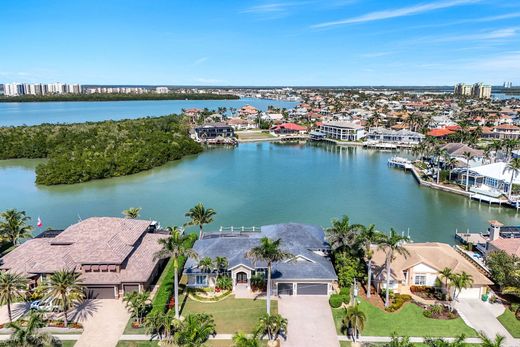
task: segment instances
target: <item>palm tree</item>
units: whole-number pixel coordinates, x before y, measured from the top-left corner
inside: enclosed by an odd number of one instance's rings
[[[210,335],[216,335],[216,326],[212,316],[204,313],[200,313],[198,314],[189,314],[181,324],[179,330],[174,335],[174,339],[177,346],[196,347],[202,346],[208,339]]]
[[[344,317],[342,319],[342,330],[347,330],[349,327],[352,328],[352,338],[355,343],[357,337],[360,332],[364,329],[367,318],[364,312],[360,309],[358,305],[354,305],[345,309],[344,313]]]
[[[84,298],[84,291],[81,284],[80,273],[75,272],[73,268],[72,270],[61,270],[54,273],[49,277],[49,281],[45,288],[45,297],[50,298],[54,301],[58,302],[61,306],[64,318],[64,326],[68,327],[68,319],[67,314],[68,310],[71,306]]]
[[[447,299],[449,302],[450,298],[450,292],[449,281],[452,279],[453,275],[452,269],[448,267],[446,267],[439,272],[439,277],[445,281],[445,286],[447,294]]]
[[[154,259],[171,257],[173,259],[174,275],[174,289],[175,311],[175,315],[176,319],[179,319],[178,294],[178,283],[179,261],[180,257],[189,257],[194,259],[198,259],[198,254],[192,249],[186,246],[186,243],[188,236],[183,235],[180,229],[176,227],[171,228],[171,232],[169,237],[158,240],[162,247],[163,248],[154,255]]]
[[[214,265],[216,270],[216,276],[215,281],[217,284],[220,275],[226,271],[229,265],[228,259],[226,257],[218,256],[217,256],[214,261]]]
[[[520,172],[520,158],[514,158],[508,163],[504,169],[504,173],[511,171],[511,176],[509,184],[508,194],[508,198],[511,199],[513,184],[513,180],[517,177]]]
[[[331,247],[335,251],[339,251],[344,250],[348,247],[352,246],[356,241],[358,234],[362,231],[364,227],[359,224],[350,224],[350,220],[348,216],[344,215],[341,219],[333,219],[331,223],[332,225],[326,231],[327,236],[327,240]]]
[[[144,321],[145,331],[148,335],[156,336],[160,339],[170,344],[173,344],[173,335],[180,327],[181,321],[175,318],[175,314],[173,310],[168,310],[166,313],[159,311],[152,312],[146,316]]]
[[[150,292],[145,291],[143,292],[132,292],[124,294],[123,300],[126,304],[127,309],[132,313],[132,315],[135,319],[137,324],[141,325],[143,317],[146,311],[150,306],[151,302],[150,301]]]
[[[452,171],[455,167],[458,161],[457,159],[452,157],[449,155],[445,155],[444,159],[444,163],[445,167],[449,170],[449,181],[451,181],[452,177]]]
[[[481,347],[503,347],[504,345],[505,340],[505,336],[498,334],[495,336],[494,340],[493,340],[486,335],[483,331],[479,331],[478,334],[481,340]]]
[[[470,161],[474,159],[474,157],[471,152],[467,151],[463,152],[463,157],[466,161],[466,176],[465,191],[468,191],[469,189],[469,175]]]
[[[410,241],[409,237],[400,235],[391,227],[389,235],[382,235],[378,248],[384,250],[386,253],[386,288],[385,307],[388,307],[390,303],[389,300],[391,268],[391,264],[396,254],[400,254],[406,258],[409,254],[409,251],[402,245],[405,243]]]
[[[381,239],[381,233],[375,229],[375,225],[372,224],[365,228],[364,226],[358,239],[360,246],[363,250],[365,257],[368,262],[368,271],[367,278],[368,276],[367,291],[367,297],[370,298],[371,296],[371,288],[372,266],[372,258],[374,252],[372,248],[373,245],[378,245]]]
[[[27,216],[25,211],[19,211],[15,209],[8,209],[0,214],[1,221],[0,222],[0,229],[1,237],[5,239],[15,246],[20,238],[28,238],[32,237],[31,231],[32,227],[27,224],[31,218]]]
[[[9,321],[12,322],[11,303],[18,298],[23,298],[28,286],[28,282],[27,278],[20,274],[4,271],[6,272],[0,272],[0,304],[6,304],[7,306]]]
[[[21,324],[17,322],[8,323],[7,327],[11,328],[13,332],[8,340],[0,344],[4,346],[27,347],[39,347],[44,346],[55,347],[62,346],[61,341],[50,334],[46,332],[42,332],[41,328],[45,327],[45,322],[42,313],[35,312],[31,312],[27,321],[26,324]]]
[[[384,347],[414,347],[414,343],[410,342],[410,338],[407,336],[399,337],[394,331],[391,336],[391,340],[390,342],[385,344]]]
[[[262,337],[267,336],[269,341],[276,341],[282,335],[286,340],[287,334],[288,321],[279,314],[270,315],[268,313],[261,316],[258,322],[255,335]]]
[[[203,225],[208,224],[213,222],[213,218],[216,213],[214,209],[210,208],[206,209],[202,203],[198,203],[185,214],[185,216],[191,219],[188,223],[188,225],[198,225],[200,229],[199,238],[202,238]]]
[[[126,217],[124,218],[133,219],[137,219],[140,215],[141,208],[139,207],[129,207],[131,208],[122,211],[122,214]]]
[[[454,295],[454,300],[458,300],[457,299],[463,289],[469,288],[473,284],[473,280],[472,276],[467,273],[463,271],[462,273],[458,274],[454,274],[452,277],[452,283],[455,288]]]
[[[248,336],[248,335],[241,332],[238,332],[233,335],[232,339],[233,343],[233,347],[259,347],[261,346],[261,342],[255,334],[251,335],[253,336]]]
[[[267,298],[266,302],[267,306],[267,314],[270,315],[270,307],[271,285],[271,275],[272,267],[273,263],[279,262],[294,257],[291,253],[284,251],[280,249],[281,239],[274,240],[274,241],[264,236],[260,241],[260,245],[254,247],[247,252],[245,256],[249,259],[255,264],[258,262],[265,262],[267,265]]]

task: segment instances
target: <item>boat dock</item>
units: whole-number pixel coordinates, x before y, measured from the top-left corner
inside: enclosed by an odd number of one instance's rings
[[[461,232],[456,231],[455,234],[455,239],[461,243],[464,244],[471,244],[475,245],[480,244],[478,243],[484,244],[487,242],[487,238],[485,236],[480,233]]]
[[[396,156],[393,157],[389,159],[388,160],[388,165],[392,167],[402,168],[406,170],[408,169],[411,170],[412,168],[412,162],[409,160],[408,159]]]

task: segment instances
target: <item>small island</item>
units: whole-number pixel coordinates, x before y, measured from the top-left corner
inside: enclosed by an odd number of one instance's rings
[[[71,184],[85,182],[92,180],[129,175],[162,165],[169,161],[180,159],[184,156],[201,152],[203,147],[189,137],[189,126],[185,117],[174,114],[160,117],[114,121],[92,122],[69,124],[45,124],[33,126],[0,127],[0,160],[22,158],[44,158],[49,160],[38,165],[36,169],[36,183],[44,185]]]

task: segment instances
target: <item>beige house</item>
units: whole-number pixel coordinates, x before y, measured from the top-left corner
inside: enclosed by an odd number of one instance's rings
[[[458,298],[469,298],[478,299],[487,291],[487,287],[493,283],[474,266],[451,246],[443,243],[409,243],[404,246],[410,254],[406,257],[396,254],[391,266],[391,270],[390,289],[396,292],[403,293],[409,292],[411,286],[416,286],[443,287],[443,281],[440,280],[439,273],[443,269],[447,267],[451,269],[453,273],[458,273],[465,272],[472,276],[473,280],[472,288],[463,289]],[[385,268],[386,255],[384,251],[375,249],[372,264],[374,286],[379,289],[386,289],[386,266]]]
[[[82,282],[89,298],[110,299],[117,298],[127,292],[146,290],[159,275],[160,266],[164,261],[154,259],[154,254],[162,248],[157,240],[168,236],[157,232],[155,223],[151,221],[106,217],[92,217],[70,226],[63,231],[44,232],[34,239],[28,240],[6,255],[1,260],[0,270],[7,270],[26,275],[34,286],[43,281],[51,274],[60,270],[74,270],[80,273]]]

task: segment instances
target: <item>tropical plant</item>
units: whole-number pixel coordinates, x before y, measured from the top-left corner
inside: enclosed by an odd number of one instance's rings
[[[271,286],[271,275],[272,267],[273,263],[279,262],[294,257],[291,253],[284,251],[280,248],[281,244],[281,239],[273,240],[266,237],[260,238],[260,245],[254,247],[247,252],[245,256],[249,259],[256,265],[257,262],[265,262],[267,266],[267,298],[266,302],[267,308],[267,314],[270,314]]]
[[[45,297],[52,299],[52,301],[58,303],[61,307],[64,319],[64,326],[68,327],[68,319],[67,314],[69,309],[84,298],[84,291],[81,285],[82,281],[80,278],[80,273],[75,272],[74,269],[70,270],[65,270],[65,269],[56,272],[50,275],[45,291]]]
[[[41,330],[45,325],[43,314],[38,312],[31,312],[26,323],[14,322],[8,323],[7,327],[13,330],[13,332],[8,340],[0,343],[0,346],[27,347],[44,347],[42,346],[57,347],[62,346],[61,341],[57,338],[53,337],[50,333]]]
[[[465,191],[468,191],[469,189],[469,175],[470,161],[474,159],[474,157],[471,152],[467,151],[463,152],[463,157],[466,161],[466,174]]]
[[[216,272],[216,281],[218,281],[220,275],[221,275],[226,272],[229,265],[228,259],[226,257],[218,256],[214,258],[214,265]]]
[[[216,287],[217,287],[223,290],[231,290],[233,286],[232,279],[228,276],[222,276],[216,279]]]
[[[126,304],[127,309],[131,312],[133,318],[134,317],[137,324],[141,325],[144,316],[145,316],[146,312],[151,306],[150,296],[150,292],[146,291],[142,292],[137,292],[129,292],[124,295],[123,300]]]
[[[394,331],[391,336],[391,341],[389,342],[384,344],[384,347],[414,347],[414,343],[410,342],[410,338],[408,336],[404,336],[400,337]]]
[[[198,203],[185,214],[186,217],[190,218],[188,225],[195,225],[199,226],[199,238],[202,238],[203,225],[208,224],[213,222],[213,218],[216,214],[215,210],[211,208],[206,209],[202,203]]]
[[[494,339],[492,339],[486,335],[484,331],[480,331],[479,330],[478,335],[481,340],[481,347],[503,347],[505,342],[505,336],[498,334],[496,335]]]
[[[390,230],[390,234],[388,235],[383,234],[379,243],[378,248],[386,252],[386,259],[385,263],[386,269],[386,274],[385,307],[388,307],[390,303],[390,290],[391,264],[396,254],[403,255],[405,258],[409,256],[409,252],[404,246],[404,244],[410,241],[409,237],[401,235],[392,228]]]
[[[508,198],[511,199],[512,190],[513,186],[513,181],[520,173],[520,158],[514,158],[505,166],[504,171],[504,173],[509,172],[511,172],[511,176],[509,184],[508,194]]]
[[[204,257],[200,259],[197,266],[201,272],[209,273],[210,272],[213,270],[213,260],[209,257]]]
[[[287,337],[287,333],[288,321],[279,314],[275,314],[271,315],[269,314],[263,314],[259,319],[256,329],[255,335],[262,337],[267,336],[269,341],[276,341],[281,335],[285,340]]]
[[[141,208],[139,207],[129,207],[131,208],[122,211],[122,214],[126,217],[124,218],[133,219],[137,219],[140,215]]]
[[[20,274],[14,273],[7,271],[3,271],[5,272],[0,272],[0,304],[7,305],[8,315],[9,321],[12,322],[12,318],[11,305],[15,300],[19,298],[23,298],[28,286],[28,281],[26,277]]]
[[[257,272],[257,273],[251,276],[250,283],[252,289],[255,290],[264,290],[266,286],[266,281],[265,274],[261,272]]]
[[[432,347],[465,347],[466,345],[464,341],[465,339],[465,335],[461,334],[452,341],[449,341],[445,339],[441,338],[435,338],[425,337],[424,342],[427,346]]]
[[[348,216],[344,215],[341,219],[333,219],[331,222],[331,226],[326,231],[326,236],[327,240],[331,247],[335,251],[343,251],[355,244],[357,237],[362,231],[364,229],[363,225],[359,224],[350,224],[350,220]]]
[[[204,313],[200,313],[198,314],[189,314],[181,323],[179,328],[174,335],[174,340],[177,346],[182,347],[184,346],[189,347],[198,347],[203,345],[208,339],[210,335],[215,335],[216,333],[215,327],[216,327],[214,320],[212,316]]]
[[[462,290],[468,288],[472,286],[473,282],[472,276],[467,273],[463,271],[459,274],[454,274],[452,277],[452,283],[455,288],[454,295],[454,300],[457,300]]]
[[[342,331],[346,331],[350,327],[352,330],[352,338],[355,343],[358,334],[364,329],[367,319],[366,314],[362,311],[358,305],[353,306],[349,307],[344,310],[344,314],[341,325]]]
[[[254,334],[250,336],[246,334],[241,332],[238,332],[233,335],[232,339],[233,343],[233,347],[260,347],[261,345],[261,340]]]
[[[158,242],[163,248],[154,255],[154,259],[171,257],[173,258],[174,276],[174,289],[175,311],[175,317],[179,320],[178,293],[178,282],[179,262],[181,257],[189,257],[198,260],[198,253],[192,249],[185,246],[185,242],[189,236],[185,236],[179,228],[175,226],[176,227],[170,228],[170,237],[159,239]]]
[[[446,297],[449,302],[450,299],[450,295],[451,297],[449,282],[452,279],[453,275],[452,269],[448,267],[445,267],[439,272],[439,276],[441,280],[444,280],[444,282],[446,290]]]
[[[15,209],[8,209],[0,214],[0,236],[9,242],[13,245],[17,244],[19,239],[24,238],[31,238],[32,236],[31,232],[32,228],[31,226],[27,224],[31,218],[27,216],[25,211],[19,211]]]
[[[360,245],[360,247],[363,251],[364,255],[368,262],[367,269],[368,273],[367,278],[368,281],[367,286],[367,297],[370,298],[371,296],[371,288],[372,266],[372,259],[374,251],[372,247],[378,245],[381,239],[381,233],[375,229],[375,225],[373,223],[367,227],[363,227],[357,241]]]
[[[172,310],[168,310],[167,312],[157,311],[152,312],[145,317],[144,322],[145,332],[153,337],[157,336],[161,340],[167,343],[173,344],[173,336],[176,331],[180,328],[181,321],[175,318],[175,312]]]

